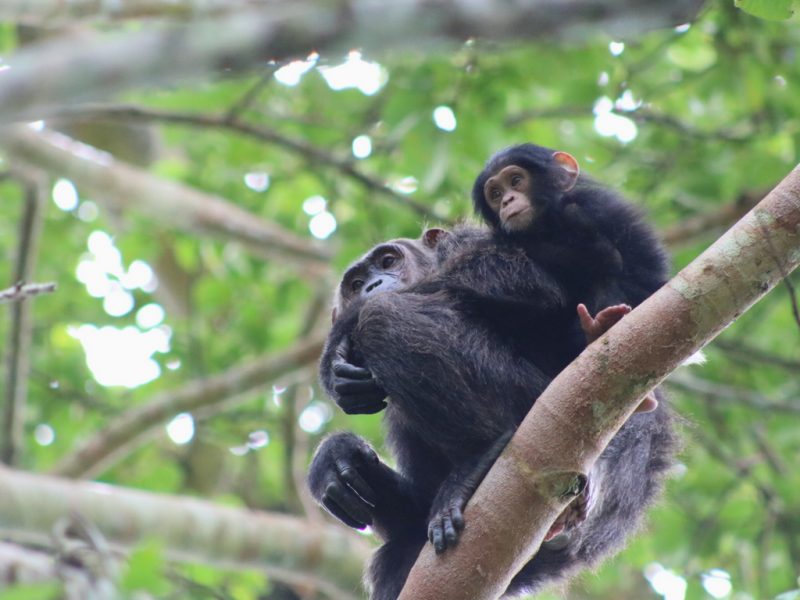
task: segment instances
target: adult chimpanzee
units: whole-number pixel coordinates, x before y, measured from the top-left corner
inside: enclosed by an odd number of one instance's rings
[[[336,319],[321,363],[321,379],[327,391],[348,412],[376,412],[386,406],[387,440],[396,458],[398,472],[384,465],[366,442],[349,433],[327,437],[316,453],[308,477],[313,496],[341,521],[358,529],[370,524],[385,542],[372,561],[367,578],[372,584],[374,600],[394,600],[428,533],[438,552],[455,543],[463,523],[460,511],[507,440],[551,377],[530,358],[537,353],[520,354],[509,334],[514,319],[524,323],[525,331],[541,331],[541,340],[564,338],[567,324],[575,321],[574,308],[567,306],[562,288],[518,247],[497,244],[490,234],[469,227],[448,233],[426,233],[419,242],[402,241],[379,245],[347,271],[338,295]],[[620,545],[639,520],[671,460],[674,441],[669,415],[662,405],[652,412],[634,415],[619,432],[589,474],[591,492],[584,491],[553,526],[543,547],[511,582],[508,594],[530,589],[594,563]],[[591,338],[609,325],[601,315],[585,337]],[[568,353],[569,349],[554,348],[554,354]],[[551,359],[552,367],[567,357]],[[497,327],[501,315],[509,322]],[[391,286],[391,293],[377,293]]]

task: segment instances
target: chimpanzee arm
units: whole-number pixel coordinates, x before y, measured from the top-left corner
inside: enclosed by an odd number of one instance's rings
[[[414,290],[423,293],[445,290],[466,301],[479,304],[483,308],[493,308],[502,309],[506,307],[523,308],[531,315],[542,318],[547,318],[563,310],[568,304],[563,290],[559,284],[521,249],[512,247],[500,247],[493,242],[474,250],[457,255],[444,265],[438,277],[420,284]]]
[[[358,322],[360,309],[364,302],[358,302],[348,308],[335,322],[328,336],[320,362],[320,381],[327,394],[348,414],[371,414],[379,412],[385,408],[386,393],[373,377],[353,348],[351,334]]]
[[[422,528],[428,508],[420,506],[419,495],[415,493],[411,482],[381,462],[373,449],[366,441],[351,433],[337,433],[326,438],[320,445],[309,468],[308,481],[312,496],[334,516],[352,528],[362,529],[369,525],[385,540],[395,539],[406,535],[409,528]]]

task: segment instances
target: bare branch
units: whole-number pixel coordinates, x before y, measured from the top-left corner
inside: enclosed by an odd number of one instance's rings
[[[27,397],[29,370],[29,350],[32,336],[31,325],[31,303],[18,301],[12,304],[9,312],[10,322],[6,361],[6,381],[2,419],[2,445],[0,449],[0,461],[11,466],[17,463],[22,452],[24,428],[24,411]],[[43,219],[43,212],[46,201],[46,183],[39,175],[21,176],[24,189],[24,207],[19,229],[19,239],[14,266],[14,279],[20,283],[9,290],[0,293],[0,301],[20,300],[45,290],[39,287],[24,286],[21,282],[29,280],[33,274],[38,254],[39,240]]]
[[[158,394],[148,403],[131,409],[108,422],[102,429],[61,459],[53,471],[57,475],[73,477],[88,477],[98,473],[142,443],[164,422],[178,413],[194,411],[206,407],[215,406],[258,389],[284,374],[306,364],[316,361],[321,353],[324,337],[318,334],[301,341],[294,346],[278,354],[270,354],[235,367],[223,373],[190,382],[180,388]]]
[[[16,302],[45,293],[49,293],[54,292],[57,286],[55,282],[25,284],[21,282],[9,288],[0,291],[0,303]]]
[[[727,403],[738,402],[762,411],[781,413],[800,413],[800,398],[793,400],[772,400],[755,391],[717,383],[684,373],[675,373],[667,380],[666,385],[697,395],[710,396],[717,399],[723,400]]]
[[[5,121],[38,119],[43,110],[85,99],[98,99],[129,89],[165,83],[172,85],[222,68],[245,69],[265,60],[307,55],[311,50],[342,50],[362,46],[385,50],[396,47],[415,48],[457,43],[476,37],[502,40],[544,38],[585,35],[586,27],[601,27],[616,35],[629,36],[635,32],[692,21],[704,0],[677,0],[667,3],[656,0],[621,0],[612,4],[604,0],[532,0],[512,4],[502,1],[447,0],[433,3],[426,0],[399,0],[390,3],[361,0],[339,3],[304,0],[274,0],[264,10],[244,12],[233,16],[191,22],[191,26],[165,29],[143,28],[119,35],[99,35],[79,40],[63,39],[18,53],[7,60],[12,68],[3,73],[3,84],[0,88],[0,118]]]
[[[54,523],[76,513],[97,528],[114,549],[128,551],[147,540],[156,539],[163,543],[164,553],[171,560],[206,564],[229,569],[253,569],[265,572],[277,579],[290,582],[311,582],[330,597],[339,600],[357,600],[361,570],[369,552],[369,546],[355,535],[337,526],[314,525],[293,516],[221,506],[194,498],[153,494],[104,484],[70,481],[0,468],[0,535],[3,539],[46,546],[52,545],[51,529]]]
[[[676,246],[682,243],[687,242],[702,234],[713,234],[718,230],[729,227],[744,215],[766,195],[766,191],[762,192],[747,192],[740,195],[735,201],[724,204],[711,211],[688,218],[675,225],[664,230],[661,235],[662,240],[669,246]]]
[[[787,370],[793,373],[800,373],[800,361],[791,359],[765,351],[749,344],[745,341],[741,339],[719,339],[714,342],[714,346],[722,351],[732,359],[743,361],[753,361],[779,368]]]
[[[549,527],[571,499],[565,493],[578,475],[586,473],[611,438],[632,413],[644,395],[687,358],[715,336],[800,264],[800,165],[756,207],[704,253],[582,353],[572,364],[562,371],[538,399],[504,452],[494,465],[466,509],[467,527],[456,549],[438,558],[429,544],[424,547],[400,596],[401,600],[456,600],[468,597],[477,600],[498,599],[514,575],[538,549]]]
[[[300,138],[293,138],[273,129],[232,119],[229,115],[220,116],[173,112],[134,106],[90,105],[92,104],[56,110],[54,114],[67,117],[86,116],[94,119],[159,121],[169,123],[216,129],[224,129],[285,148],[303,157],[309,162],[333,168],[356,181],[366,189],[380,194],[400,205],[410,208],[426,219],[440,221],[431,208],[391,189],[385,182],[363,173],[349,160],[340,158]]]
[[[161,17],[181,19],[223,15],[232,12],[263,5],[263,0],[126,0],[122,2],[110,2],[102,0],[71,0],[67,2],[63,0],[4,0],[0,5],[0,20],[16,22],[30,25],[51,27],[78,21],[117,21],[127,19],[150,17]]]
[[[121,210],[134,212],[178,229],[214,235],[238,242],[259,255],[300,264],[306,271],[306,276],[317,276],[327,271],[328,252],[324,247],[303,238],[259,217],[220,197],[206,193],[176,182],[159,179],[145,171],[114,160],[111,155],[76,141],[56,132],[46,131],[38,132],[26,127],[13,127],[4,132],[2,143],[10,152],[12,160],[24,162],[70,178],[81,187],[92,190],[97,202]]]

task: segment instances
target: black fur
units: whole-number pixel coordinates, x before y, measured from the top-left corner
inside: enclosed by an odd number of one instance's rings
[[[668,280],[669,267],[666,254],[652,229],[645,223],[639,210],[622,199],[617,193],[594,182],[584,175],[580,175],[575,186],[565,193],[559,190],[553,156],[554,150],[530,144],[521,144],[500,151],[491,158],[474,183],[472,197],[475,209],[495,232],[498,244],[510,244],[523,250],[530,259],[550,273],[566,289],[570,305],[584,302],[592,314],[610,305],[624,303],[636,306]],[[508,165],[519,165],[530,173],[534,182],[534,202],[540,212],[527,230],[510,233],[503,230],[497,216],[484,199],[484,187],[488,179]]]
[[[355,528],[371,524],[385,542],[373,559],[367,575],[375,600],[394,600],[424,542],[429,519],[442,511],[441,491],[452,481],[482,475],[491,464],[494,445],[517,426],[555,372],[574,357],[574,344],[555,344],[574,320],[574,306],[568,306],[564,290],[520,249],[472,227],[454,230],[437,245],[439,269],[423,273],[422,280],[401,291],[371,296],[352,303],[334,324],[321,363],[321,381],[337,403],[342,399],[332,367],[337,350],[346,339],[390,400],[385,415],[388,443],[397,461],[397,473],[381,463],[367,443],[351,434],[336,434],[324,440],[317,452],[308,475],[313,496],[337,517]],[[662,401],[655,412],[635,415],[612,441],[590,475],[597,501],[586,522],[547,544],[515,577],[507,594],[531,590],[594,563],[622,544],[651,500],[672,457],[674,445],[669,413]],[[520,331],[537,336],[518,340]]]

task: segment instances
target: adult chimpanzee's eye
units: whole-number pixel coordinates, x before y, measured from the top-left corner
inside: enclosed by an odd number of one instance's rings
[[[364,281],[359,279],[354,279],[351,283],[351,287],[352,291],[356,292],[363,287],[364,283]]]
[[[386,254],[381,260],[381,265],[383,269],[387,269],[394,265],[396,261],[396,257],[391,254]]]

